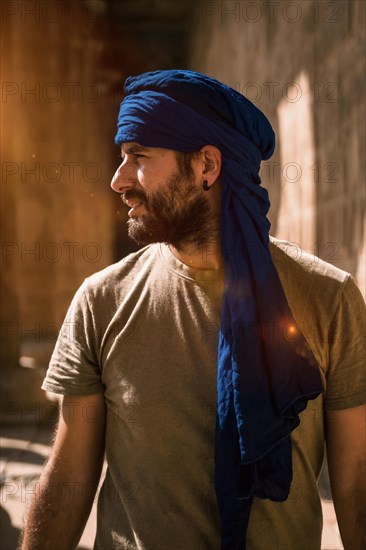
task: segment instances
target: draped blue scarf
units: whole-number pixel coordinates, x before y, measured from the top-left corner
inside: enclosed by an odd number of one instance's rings
[[[125,97],[120,107],[115,143],[136,142],[145,147],[157,147],[180,151],[195,151],[208,144],[218,147],[222,154],[221,242],[224,265],[224,288],[218,354],[216,439],[215,444],[215,487],[221,522],[221,548],[227,550],[244,549],[253,496],[283,502],[288,496],[292,478],[291,432],[299,423],[299,413],[323,390],[318,367],[302,353],[304,341],[295,323],[269,251],[269,222],[266,216],[270,205],[267,192],[260,184],[259,170],[261,161],[270,158],[275,146],[275,135],[269,122],[262,112],[243,96],[228,86],[199,73],[183,70],[153,71],[129,78],[125,82]]]

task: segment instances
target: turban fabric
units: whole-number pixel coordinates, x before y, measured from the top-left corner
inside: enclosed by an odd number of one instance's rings
[[[266,116],[246,98],[228,86],[199,73],[181,70],[151,72],[126,79],[125,96],[120,108],[115,143],[136,142],[145,147],[157,147],[179,151],[195,151],[208,144],[216,146],[222,152],[221,193],[221,241],[224,266],[224,287],[218,353],[216,438],[215,443],[215,488],[221,523],[221,548],[227,550],[244,549],[253,497],[282,501],[288,497],[292,478],[291,432],[299,423],[299,413],[323,390],[318,366],[303,351],[303,337],[297,329],[269,251],[269,222],[266,216],[270,205],[267,192],[260,184],[259,170],[261,161],[271,157],[275,144],[274,132]]]

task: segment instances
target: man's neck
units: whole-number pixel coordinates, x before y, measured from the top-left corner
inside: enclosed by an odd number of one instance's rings
[[[220,243],[218,241],[213,243],[208,243],[202,246],[198,247],[194,245],[187,246],[178,250],[172,245],[168,245],[173,255],[183,263],[188,266],[194,269],[221,269],[223,266]]]

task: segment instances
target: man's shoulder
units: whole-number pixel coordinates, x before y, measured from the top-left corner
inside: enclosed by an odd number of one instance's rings
[[[350,276],[349,273],[330,263],[321,259],[321,258],[304,250],[296,243],[276,238],[271,236],[270,239],[270,250],[272,258],[281,279],[293,279],[302,280],[306,283],[311,279],[325,285],[334,284],[335,287],[344,285]]]
[[[148,269],[156,261],[158,254],[158,244],[153,244],[144,247],[124,257],[116,263],[112,264],[86,278],[86,285],[89,290],[96,290],[108,287],[114,288],[118,285],[136,276],[140,271]]]
[[[352,281],[351,275],[345,271],[331,264],[304,250],[297,244],[271,237],[270,249],[273,261],[276,268],[283,288],[290,307],[296,320],[306,333],[307,329],[305,325],[318,326],[319,323],[327,328],[336,311],[346,287],[348,281]]]

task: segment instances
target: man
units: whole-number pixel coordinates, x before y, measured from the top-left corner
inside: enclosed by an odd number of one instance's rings
[[[39,490],[32,503],[24,535],[22,550],[75,548],[88,515],[100,475],[105,449],[108,468],[98,501],[97,549],[275,549],[320,549],[321,536],[321,508],[316,482],[321,468],[326,440],[334,501],[345,549],[354,550],[365,547],[365,380],[362,321],[365,305],[350,275],[299,250],[296,260],[286,251],[286,243],[269,239],[268,199],[258,175],[261,160],[272,156],[275,136],[267,119],[254,105],[232,89],[208,77],[188,71],[159,71],[127,79],[115,140],[121,147],[122,162],[111,183],[129,209],[129,235],[146,247],[87,279],[74,297],[65,321],[43,387],[64,396],[53,452],[41,478]]]

